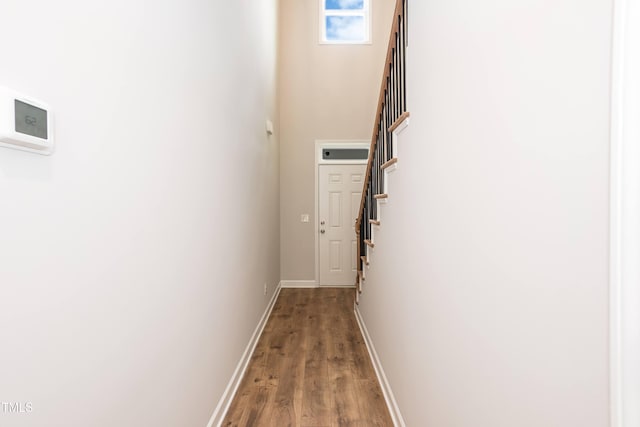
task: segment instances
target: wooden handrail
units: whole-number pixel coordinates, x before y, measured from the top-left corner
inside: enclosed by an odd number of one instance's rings
[[[408,0],[396,0],[390,36],[387,51],[370,146],[366,172],[358,217],[355,224],[357,239],[357,262],[358,268],[357,285],[361,290],[361,282],[364,278],[363,271],[364,265],[368,264],[367,247],[374,248],[372,224],[379,225],[378,208],[378,202],[388,197],[384,190],[385,170],[398,161],[393,155],[394,147],[394,130],[410,116],[406,109],[406,70],[405,66],[407,31],[407,14]]]
[[[363,211],[366,198],[367,184],[371,175],[372,166],[381,118],[381,114],[385,103],[385,96],[387,81],[390,77],[391,69],[389,65],[393,63],[393,52],[399,28],[400,22],[404,22],[404,11],[407,0],[396,0],[396,5],[394,11],[393,20],[384,67],[383,77],[379,94],[378,103],[372,134],[372,139],[370,145],[369,154],[363,190],[358,218],[356,222],[356,229],[358,229],[362,222]]]

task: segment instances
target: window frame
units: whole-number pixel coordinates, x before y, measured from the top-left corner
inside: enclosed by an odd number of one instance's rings
[[[354,10],[336,9],[325,9],[326,0],[319,0],[319,44],[324,45],[365,45],[372,44],[372,30],[371,32],[372,21],[371,4],[372,0],[363,0],[363,9]],[[362,16],[364,20],[365,32],[365,40],[328,40],[326,31],[327,29],[326,18],[330,16],[344,17],[353,16]]]

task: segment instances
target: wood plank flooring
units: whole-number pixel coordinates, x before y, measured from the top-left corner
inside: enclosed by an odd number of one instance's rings
[[[282,289],[254,353],[238,391],[223,422],[223,426],[311,427],[374,426],[393,426],[378,382],[353,312],[353,289],[322,289]]]

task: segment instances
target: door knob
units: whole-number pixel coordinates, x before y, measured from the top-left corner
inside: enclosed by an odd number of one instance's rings
[[[323,219],[320,223],[321,225],[325,225],[325,221]]]
[[[325,230],[323,229],[321,229],[320,232],[321,234],[325,234]]]

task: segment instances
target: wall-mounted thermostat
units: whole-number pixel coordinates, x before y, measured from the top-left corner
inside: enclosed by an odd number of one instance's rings
[[[51,110],[46,104],[0,86],[0,146],[33,152],[47,155],[52,153],[54,148],[53,117]]]

